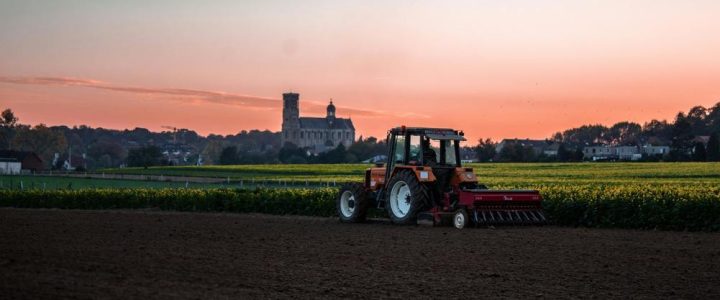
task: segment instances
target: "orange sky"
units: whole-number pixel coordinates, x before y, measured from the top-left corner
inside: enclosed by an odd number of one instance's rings
[[[280,130],[280,96],[290,90],[301,93],[301,115],[322,115],[328,99],[333,97],[341,117],[351,116],[360,135],[383,136],[386,129],[399,124],[463,128],[470,139],[515,137],[546,138],[556,131],[589,123],[611,124],[624,119],[643,123],[653,118],[667,119],[695,105],[711,106],[720,100],[720,17],[720,2],[714,1],[602,1],[391,1],[215,1],[209,5],[198,1],[55,1],[48,3],[25,1],[0,2],[0,108],[11,107],[24,123],[86,125],[114,128],[144,127],[160,131],[162,125],[190,128],[202,133],[229,134],[252,128]]]

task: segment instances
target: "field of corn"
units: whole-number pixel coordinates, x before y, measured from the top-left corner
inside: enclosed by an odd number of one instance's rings
[[[601,164],[581,163],[577,164],[491,164],[473,165],[482,182],[493,188],[533,188],[541,190],[547,215],[554,224],[568,226],[606,227],[706,231],[720,231],[720,163],[607,163]],[[148,187],[103,187],[99,183],[96,187],[45,189],[38,187],[0,188],[0,206],[38,208],[94,209],[126,209],[149,208],[186,211],[256,212],[260,213],[323,216],[331,216],[335,214],[334,200],[337,190],[333,188],[299,189],[269,188],[238,188],[231,185],[211,185],[188,189],[181,185]],[[278,165],[265,166],[190,167],[105,170],[112,172],[158,172],[164,175],[225,176],[237,179],[260,178],[283,180],[314,180],[361,181],[364,165]]]

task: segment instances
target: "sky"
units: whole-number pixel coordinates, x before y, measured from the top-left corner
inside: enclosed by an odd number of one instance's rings
[[[290,91],[300,93],[301,116],[323,116],[329,99],[333,99],[339,117],[351,117],[359,135],[385,136],[387,129],[398,125],[448,127],[464,130],[471,141],[480,138],[547,138],[555,132],[585,124],[611,124],[627,120],[641,123],[654,119],[673,119],[675,114],[696,105],[711,106],[720,101],[720,1],[592,1],[460,1],[273,1],[216,1],[0,0],[0,109],[11,108],[25,124],[78,125],[119,129],[141,127],[162,131],[162,126],[194,129],[201,134],[232,134],[251,129],[281,130],[281,94]]]

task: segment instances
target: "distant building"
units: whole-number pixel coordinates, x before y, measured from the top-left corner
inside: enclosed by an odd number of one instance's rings
[[[559,143],[552,143],[543,150],[543,154],[547,156],[557,156],[559,151],[560,145]]]
[[[641,147],[637,146],[620,146],[604,145],[588,146],[583,148],[584,159],[596,161],[601,160],[630,160],[635,161],[643,158],[643,156],[649,156],[664,155],[669,153],[670,148],[667,146],[655,146],[647,144]]]
[[[613,158],[614,152],[613,146],[605,145],[599,145],[597,146],[588,146],[583,148],[583,153],[584,159],[587,159],[595,161],[598,160],[607,160]]]
[[[642,146],[642,153],[649,156],[654,156],[659,155],[661,156],[669,153],[670,151],[670,147],[668,146],[656,146],[648,144]]]
[[[387,160],[387,156],[385,155],[377,155],[361,162],[366,163],[379,163],[386,162]]]
[[[0,175],[13,175],[20,174],[21,172],[21,163],[15,159],[13,158],[0,158]]]
[[[299,94],[295,93],[285,93],[283,96],[283,115],[281,145],[288,143],[292,143],[301,148],[306,148],[313,153],[318,153],[331,150],[342,144],[347,148],[355,141],[355,129],[351,119],[336,118],[336,109],[331,100],[327,108],[327,114],[325,118],[309,117],[299,117]]]
[[[692,142],[697,143],[701,143],[705,146],[707,146],[708,141],[709,143],[710,136],[695,136],[697,137],[693,138]]]
[[[462,147],[460,150],[460,154],[461,162],[464,163],[473,163],[478,162],[478,158],[477,153],[473,148],[466,147]]]
[[[616,157],[621,160],[638,160],[642,158],[642,154],[640,152],[639,148],[636,146],[615,146],[617,147],[613,147]]]
[[[86,154],[78,155],[72,155],[55,153],[52,166],[60,170],[66,171],[87,170]]]
[[[550,149],[551,146],[558,143],[547,140],[542,140],[520,139],[504,139],[496,145],[496,153],[500,153],[505,146],[509,144],[514,144],[521,145],[524,147],[532,147],[536,155],[544,154],[547,149],[548,153],[552,153],[549,156],[557,155],[557,147],[554,148],[554,150]]]
[[[44,170],[43,161],[36,153],[32,152],[23,151],[5,150],[0,150],[0,161],[5,162],[5,170],[9,172],[16,170],[17,166],[16,163],[20,163],[20,172],[33,172],[40,171]]]

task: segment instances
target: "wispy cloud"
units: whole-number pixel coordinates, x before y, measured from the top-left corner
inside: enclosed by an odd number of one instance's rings
[[[115,85],[101,81],[88,79],[84,79],[61,77],[0,77],[0,82],[16,84],[53,86],[81,87],[137,94],[150,95],[171,96],[203,101],[203,102],[234,105],[238,105],[250,108],[276,108],[281,106],[280,101],[276,99],[227,93],[201,90],[170,88],[152,88]]]
[[[119,85],[97,80],[63,77],[14,77],[0,76],[0,83],[30,85],[74,87],[79,87],[153,96],[160,96],[166,99],[178,101],[201,103],[209,103],[240,106],[245,108],[252,109],[281,110],[282,106],[281,99],[222,92],[179,88],[155,88]],[[341,114],[356,117],[407,117],[410,115],[394,115],[386,112],[339,106],[338,109]],[[313,101],[303,101],[302,105],[304,110],[313,113],[324,113],[326,104]],[[411,113],[413,117],[421,117],[421,115]]]

